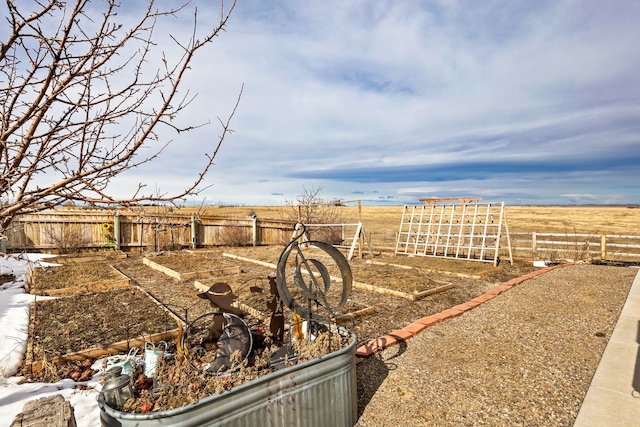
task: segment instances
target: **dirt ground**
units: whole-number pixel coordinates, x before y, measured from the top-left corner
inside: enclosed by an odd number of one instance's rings
[[[426,287],[440,286],[444,282],[454,284],[453,288],[416,301],[411,301],[404,298],[353,288],[349,299],[363,306],[369,306],[375,309],[374,313],[355,319],[352,329],[356,334],[359,345],[406,325],[422,317],[431,315],[474,298],[499,284],[523,275],[535,269],[530,261],[514,260],[513,266],[508,262],[501,262],[496,268],[491,263],[424,257],[387,256],[382,254],[374,258],[366,257],[362,259],[356,258],[349,262],[353,273],[353,281],[362,282],[378,287],[405,291],[410,294],[414,291]],[[225,252],[249,258],[276,264],[280,252],[278,247],[251,247],[249,248],[227,248]],[[257,268],[248,263],[241,263],[242,270]],[[399,268],[395,265],[404,265],[418,268],[410,270]],[[388,265],[370,264],[371,260]],[[460,277],[455,274],[460,274],[469,277]],[[433,279],[439,282],[429,284]]]
[[[33,351],[35,359],[52,358],[94,347],[107,346],[114,343],[141,336],[146,336],[175,329],[177,322],[141,291],[133,288],[87,293],[81,293],[66,297],[49,300],[37,300],[32,316],[34,332],[33,341]]]
[[[98,261],[94,262],[88,262],[68,264],[61,267],[49,267],[39,268],[34,271],[33,276],[34,284],[30,292],[36,294],[41,294],[45,295],[52,291],[73,287],[74,288],[89,288],[94,285],[101,282],[106,283],[113,282],[124,279],[110,264],[104,261]]]
[[[416,301],[411,301],[405,298],[354,288],[340,314],[348,314],[370,307],[374,309],[372,313],[353,318],[353,323],[347,326],[357,335],[358,345],[419,319],[472,299],[498,284],[533,270],[532,262],[514,261],[513,265],[503,261],[497,268],[490,263],[421,257],[387,256],[381,255],[374,258],[354,259],[350,262],[354,280],[378,287],[411,293],[447,283],[453,284],[452,288]],[[34,334],[37,352],[45,352],[49,358],[68,352],[128,339],[134,336],[173,329],[176,322],[143,293],[132,288],[128,290],[82,293],[52,301],[40,301],[38,305]],[[217,282],[224,282],[231,286],[239,301],[264,314],[268,314],[269,276],[275,276],[275,269],[251,262],[225,257],[226,253],[276,265],[282,247],[250,247],[246,248],[222,248],[215,250],[157,254],[151,258],[182,273],[196,271],[214,270],[221,267],[240,266],[242,273],[199,279],[204,287]],[[176,280],[143,264],[141,254],[129,254],[126,259],[110,259],[109,264],[129,278],[133,285],[139,286],[159,301],[169,310],[186,323],[213,309],[208,301],[198,297],[199,290],[194,286],[194,280]],[[71,286],[75,283],[88,281],[87,276],[103,262],[64,265],[45,271],[37,277],[42,286],[62,286],[56,280],[54,285],[47,285],[47,278],[65,277],[64,282]],[[412,266],[416,268],[404,269],[396,265]],[[99,269],[97,281],[104,270]],[[53,319],[47,322],[39,319]]]
[[[29,381],[55,381],[66,377],[78,380],[95,374],[87,362],[70,362],[55,366],[45,361],[70,353],[175,329],[177,325],[176,317],[188,324],[195,323],[206,313],[217,310],[198,294],[219,282],[229,285],[245,315],[244,319],[252,331],[259,329],[262,321],[270,317],[270,278],[275,278],[276,272],[272,266],[278,264],[282,247],[226,247],[212,250],[169,252],[158,254],[129,254],[124,258],[95,259],[91,262],[65,263],[60,267],[37,269],[34,289],[60,289],[112,279],[114,271],[129,278],[132,284],[126,288],[95,292],[79,292],[54,299],[41,299],[36,302],[30,334],[31,356],[36,361],[44,361],[45,368],[37,373],[23,372]],[[346,301],[335,314],[343,317],[341,324],[354,332],[358,346],[419,319],[472,299],[498,284],[523,275],[534,269],[531,262],[517,261],[513,264],[502,262],[496,268],[491,263],[429,258],[379,255],[373,258],[367,254],[364,259],[356,258],[349,262],[354,283]],[[146,377],[138,377],[140,396],[126,409],[135,412],[166,409],[189,403],[189,399],[228,389],[234,382],[213,380],[177,365],[161,371],[171,377],[175,388],[155,399],[143,393]],[[341,283],[335,284],[333,277],[340,276],[337,265],[332,265],[330,256],[310,249],[305,256],[323,263],[332,277],[328,297],[337,289],[342,292]],[[178,280],[143,263],[144,256],[179,273],[201,272],[203,277],[198,279]],[[233,377],[239,381],[251,380],[259,374],[258,365],[269,364],[265,362],[240,369]],[[226,267],[240,267],[240,274],[208,275],[209,271],[218,271]],[[435,287],[447,289],[414,301],[408,298]],[[294,323],[293,314],[285,307],[284,316],[286,324]],[[362,289],[358,284],[365,284],[383,292]],[[383,291],[403,292],[407,297],[391,295]],[[268,346],[259,357],[269,357]],[[170,342],[170,350],[175,352],[175,342]],[[290,276],[288,286],[296,281]]]

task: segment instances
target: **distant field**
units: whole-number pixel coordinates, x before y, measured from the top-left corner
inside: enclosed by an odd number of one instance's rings
[[[565,206],[506,206],[506,216],[510,232],[540,232],[575,234],[613,234],[640,235],[640,208],[623,207]],[[362,206],[362,221],[368,232],[398,232],[403,210],[403,206]],[[260,218],[281,219],[283,210],[292,208],[275,206],[242,206],[238,207],[205,207],[205,214],[241,217],[254,213]],[[344,222],[358,222],[358,209],[355,205],[338,208],[344,216]]]

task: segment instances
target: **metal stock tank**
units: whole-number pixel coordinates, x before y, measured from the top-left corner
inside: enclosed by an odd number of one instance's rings
[[[355,365],[355,347],[356,339],[353,333],[341,328],[341,332],[351,336],[351,342],[348,346],[337,351],[300,364],[279,370],[219,394],[210,396],[190,405],[166,411],[146,413],[132,413],[119,411],[107,406],[101,396],[98,400],[102,425],[112,427],[129,426],[133,427],[158,426],[186,427],[191,426],[214,426],[237,427],[258,426],[287,427],[296,426],[315,427],[339,426],[352,427],[357,421],[357,399]]]

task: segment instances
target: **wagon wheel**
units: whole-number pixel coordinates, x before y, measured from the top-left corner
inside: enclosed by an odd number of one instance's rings
[[[283,302],[288,308],[302,317],[307,319],[324,321],[336,318],[336,313],[346,302],[352,287],[352,273],[348,262],[342,253],[331,245],[323,242],[315,241],[310,241],[300,244],[294,240],[283,250],[278,263],[276,277],[278,291]]]

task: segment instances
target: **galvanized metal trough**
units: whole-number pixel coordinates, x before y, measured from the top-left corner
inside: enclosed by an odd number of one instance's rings
[[[348,346],[337,351],[310,361],[279,370],[219,394],[210,396],[190,405],[166,411],[139,414],[119,411],[107,406],[101,396],[98,400],[102,425],[111,427],[130,426],[172,426],[176,427],[201,426],[214,426],[237,427],[257,426],[288,427],[295,426],[316,427],[339,426],[352,427],[357,421],[357,401],[355,359],[355,335],[351,332],[343,330],[351,336],[351,342]]]

